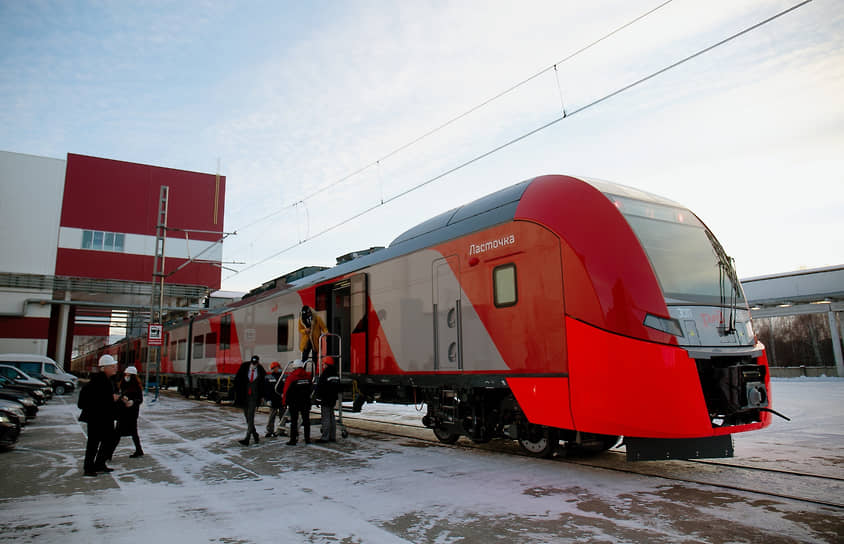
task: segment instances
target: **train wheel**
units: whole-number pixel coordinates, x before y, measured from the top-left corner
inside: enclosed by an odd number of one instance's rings
[[[451,433],[448,429],[440,427],[434,427],[433,430],[435,435],[439,441],[448,444],[453,444],[457,442],[460,437],[460,433]]]
[[[559,441],[558,434],[555,429],[535,425],[531,425],[518,440],[520,447],[527,453],[532,456],[542,458],[550,458],[557,449]]]

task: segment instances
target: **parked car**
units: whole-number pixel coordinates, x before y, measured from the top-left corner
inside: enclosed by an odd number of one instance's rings
[[[17,416],[13,413],[0,408],[0,449],[9,449],[14,446],[21,431],[21,423]]]
[[[43,393],[45,400],[52,398],[52,388],[46,383],[29,375],[16,367],[4,364],[0,364],[0,375],[13,381],[15,385],[30,387],[34,389],[39,390]]]
[[[46,401],[44,394],[41,390],[30,385],[20,384],[16,383],[5,376],[0,375],[0,384],[6,390],[27,396],[38,406],[43,405]]]
[[[14,401],[0,398],[0,410],[12,413],[16,417],[17,417],[21,426],[25,425],[27,420],[26,417],[26,412],[24,407],[21,403]]]
[[[78,378],[75,376],[64,371],[58,363],[49,357],[40,355],[7,353],[8,354],[0,354],[0,364],[14,366],[27,373],[33,376],[44,376],[52,386],[56,395],[63,395],[71,392],[78,388]]]
[[[12,401],[21,405],[25,412],[25,416],[26,420],[30,420],[36,417],[38,410],[38,406],[34,400],[27,392],[12,389],[8,386],[0,382],[0,399]]]
[[[71,381],[62,381],[51,378],[49,376],[41,374],[34,374],[25,370],[24,370],[27,374],[48,384],[55,395],[63,395],[71,393],[77,388],[77,382]]]

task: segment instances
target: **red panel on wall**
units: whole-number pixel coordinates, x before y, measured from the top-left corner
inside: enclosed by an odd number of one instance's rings
[[[61,220],[61,226],[115,232],[155,235],[160,186],[165,185],[169,187],[168,227],[217,231],[223,231],[225,176],[219,176],[219,187],[215,175],[191,172],[85,156],[68,154],[67,170]],[[219,235],[207,233],[191,233],[191,239],[214,241]]]
[[[223,228],[226,177],[79,155],[68,154],[65,185],[60,224],[64,227],[109,232],[155,236],[161,186],[169,186],[167,228],[188,230],[189,239],[210,242],[218,240]],[[139,281],[151,281],[154,256],[59,248],[56,264],[56,275]],[[214,289],[220,288],[221,268],[208,263],[193,263],[166,280],[172,283],[209,286]],[[185,259],[167,258],[167,273],[184,263]],[[170,231],[169,237],[181,235]]]
[[[73,326],[73,336],[94,336],[105,337],[109,335],[109,326],[85,325],[77,325],[79,324]]]
[[[48,334],[50,318],[0,317],[0,328],[3,338],[30,339],[44,339],[48,338]]]
[[[77,250],[58,248],[55,275],[62,276],[103,278],[130,281],[151,282],[154,260],[152,256],[137,255],[89,250]],[[206,264],[192,263],[173,275],[166,278],[165,283],[208,286],[213,289],[220,289],[220,268]],[[186,259],[168,258],[165,261],[165,273],[170,273],[186,262]]]

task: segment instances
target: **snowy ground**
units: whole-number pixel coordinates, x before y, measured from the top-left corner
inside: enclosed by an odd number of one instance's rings
[[[127,458],[134,449],[125,437],[115,454],[113,474],[83,479],[84,425],[78,424],[74,398],[52,400],[24,432],[16,449],[0,455],[0,542],[257,542],[347,543],[602,542],[840,542],[844,526],[844,511],[830,508],[615,472],[563,463],[467,449],[433,447],[412,440],[355,433],[336,444],[286,447],[283,438],[262,439],[259,445],[243,447],[235,441],[243,436],[243,417],[237,410],[169,396],[143,406],[140,428],[147,456],[139,459]],[[792,418],[791,423],[776,419],[768,429],[735,437],[736,460],[749,463],[776,458],[783,467],[844,478],[844,379],[794,379],[773,381],[774,408]],[[368,404],[364,412],[375,417],[419,421],[415,408]]]

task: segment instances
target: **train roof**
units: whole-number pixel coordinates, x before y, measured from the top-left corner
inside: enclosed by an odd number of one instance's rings
[[[518,206],[526,190],[538,177],[520,182],[438,215],[421,223],[399,235],[386,249],[376,251],[291,283],[294,287],[323,281],[350,273],[363,268],[493,226],[513,220]],[[666,205],[684,207],[671,200],[631,187],[596,179],[576,177],[574,178],[590,185],[604,194],[611,194]],[[572,179],[567,176],[559,176],[561,180],[565,178]]]

